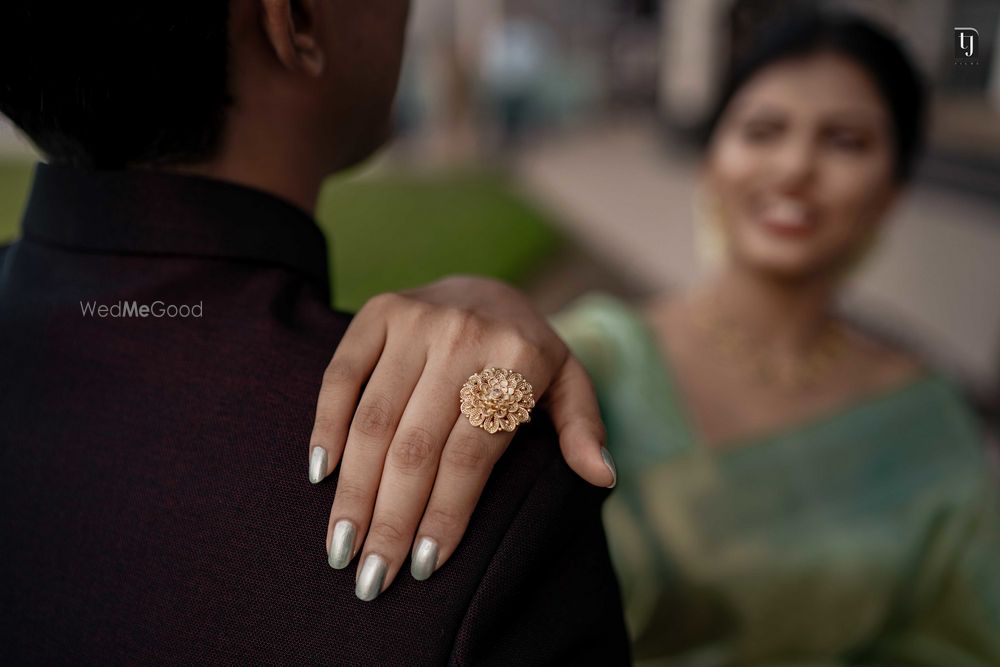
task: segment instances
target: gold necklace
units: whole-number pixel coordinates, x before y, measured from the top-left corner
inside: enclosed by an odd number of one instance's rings
[[[819,384],[835,365],[847,345],[845,335],[841,327],[831,320],[813,345],[804,354],[793,357],[779,357],[765,352],[766,347],[761,339],[750,335],[738,322],[695,309],[693,321],[709,343],[734,363],[740,365],[745,373],[760,384],[786,391],[799,391],[812,388]]]

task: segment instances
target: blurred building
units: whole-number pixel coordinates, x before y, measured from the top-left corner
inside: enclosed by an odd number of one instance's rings
[[[399,103],[403,144],[418,151],[420,163],[454,160],[459,162],[494,157],[516,147],[519,139],[533,132],[579,125],[620,106],[653,108],[656,101],[660,63],[658,5],[654,0],[479,0],[473,3],[456,0],[420,0],[414,4]]]

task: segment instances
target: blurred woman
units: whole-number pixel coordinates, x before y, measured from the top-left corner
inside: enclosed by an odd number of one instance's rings
[[[835,306],[844,278],[870,247],[911,172],[921,141],[924,95],[917,73],[893,39],[860,18],[812,15],[788,19],[765,34],[735,67],[713,120],[701,174],[698,211],[717,242],[718,271],[690,292],[636,307],[604,295],[590,295],[554,319],[555,328],[594,381],[619,484],[605,506],[605,523],[639,663],[681,665],[782,664],[1000,665],[1000,534],[995,487],[988,473],[974,419],[954,388],[905,352],[865,334],[837,316]],[[527,340],[546,340],[552,333],[510,290],[497,294],[485,281],[465,280],[452,300],[488,323],[517,308],[516,326]],[[389,331],[406,329],[406,304],[380,304],[379,316]],[[517,367],[528,378],[549,369]],[[317,424],[330,417],[321,399]],[[557,427],[570,430],[574,421],[555,419]],[[487,345],[481,337],[470,337],[468,347]],[[457,407],[443,403],[435,409],[457,414]],[[425,525],[408,535],[427,536]]]

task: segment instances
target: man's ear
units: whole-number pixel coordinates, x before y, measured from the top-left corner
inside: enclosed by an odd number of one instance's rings
[[[321,76],[325,67],[325,56],[318,34],[320,22],[316,14],[317,8],[317,0],[261,0],[263,26],[269,43],[280,63],[289,70],[315,77]]]

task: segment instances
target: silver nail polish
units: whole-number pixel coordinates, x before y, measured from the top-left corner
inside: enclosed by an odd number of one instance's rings
[[[329,565],[335,569],[342,569],[346,567],[352,559],[356,534],[355,526],[349,520],[341,520],[335,525],[329,553]]]
[[[309,472],[309,479],[311,483],[316,484],[323,480],[326,475],[327,463],[327,451],[322,447],[318,446],[313,448],[310,459]]]
[[[363,601],[370,601],[375,599],[381,591],[388,567],[386,561],[380,556],[376,554],[369,554],[365,559],[356,583],[356,596]]]
[[[424,537],[419,540],[416,548],[411,557],[411,574],[417,581],[423,581],[429,578],[437,568],[437,564],[439,548],[437,542],[430,538]]]
[[[612,474],[612,483],[606,488],[614,488],[617,483],[617,476],[616,467],[610,452],[607,448],[602,446],[601,451],[601,455],[605,464]]]

